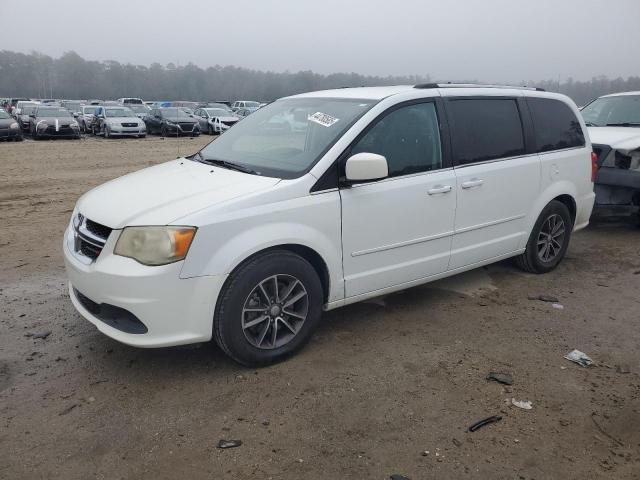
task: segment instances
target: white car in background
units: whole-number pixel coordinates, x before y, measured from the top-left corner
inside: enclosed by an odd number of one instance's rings
[[[595,186],[596,198],[596,205],[612,207],[620,207],[633,213],[640,224],[640,92],[625,92],[602,96],[585,106],[581,112],[587,125],[594,150],[598,157],[598,167]]]
[[[299,95],[278,100],[250,115],[194,155],[140,170],[95,188],[79,198],[66,231],[63,246],[71,300],[78,311],[105,334],[121,342],[140,347],[158,347],[214,340],[231,357],[244,365],[264,365],[283,359],[304,345],[320,322],[323,311],[411,287],[514,256],[524,270],[541,274],[554,269],[566,254],[572,232],[587,226],[593,205],[593,155],[586,127],[574,103],[565,96],[532,89],[428,84],[424,85],[342,89]],[[274,118],[281,118],[292,110],[305,112],[306,128],[286,129],[263,128]]]
[[[211,135],[218,135],[222,133],[238,122],[240,118],[227,109],[217,108],[199,108],[194,111],[194,115],[200,125],[200,131],[208,133]]]
[[[117,136],[135,136],[143,139],[146,135],[146,125],[144,121],[137,117],[135,113],[129,108],[125,106],[99,106],[96,111],[95,118],[92,126],[94,135],[101,135],[105,138]]]

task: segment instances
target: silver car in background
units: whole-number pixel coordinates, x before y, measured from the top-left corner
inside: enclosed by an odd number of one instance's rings
[[[90,131],[92,123],[93,123],[96,111],[99,107],[95,105],[86,105],[81,107],[77,119],[81,132],[85,133]]]
[[[205,132],[211,135],[223,133],[241,119],[227,108],[199,108],[194,113],[194,117],[199,123],[201,132]]]
[[[93,133],[96,135],[101,135],[107,138],[114,136],[135,136],[141,138],[146,137],[146,126],[144,121],[137,117],[135,113],[127,106],[100,106],[97,110],[95,119],[93,125]]]

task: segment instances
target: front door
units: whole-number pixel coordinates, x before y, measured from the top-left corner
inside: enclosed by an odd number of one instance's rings
[[[436,104],[432,100],[393,107],[377,120],[351,147],[349,155],[364,152],[376,153],[386,157],[389,168],[389,177],[382,180],[341,188],[343,252],[343,265],[345,280],[345,297],[351,297],[418,280],[446,271],[448,267],[456,204],[455,176],[443,152]]]

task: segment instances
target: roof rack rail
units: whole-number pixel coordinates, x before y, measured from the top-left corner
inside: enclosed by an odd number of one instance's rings
[[[517,86],[502,85],[488,84],[478,84],[470,83],[466,84],[446,83],[425,83],[423,84],[417,84],[412,88],[419,89],[449,88],[471,88],[475,87],[479,88],[516,89],[522,89],[536,91],[545,91],[545,89],[537,87]]]

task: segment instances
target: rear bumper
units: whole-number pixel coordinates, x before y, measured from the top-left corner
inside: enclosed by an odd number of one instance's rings
[[[574,224],[574,231],[576,231],[585,228],[589,223],[589,219],[591,216],[593,210],[595,199],[595,192],[590,192],[582,197],[576,199],[576,218]]]

